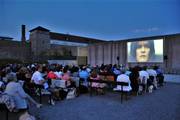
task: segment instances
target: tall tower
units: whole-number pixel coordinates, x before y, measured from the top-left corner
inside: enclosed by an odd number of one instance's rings
[[[44,52],[48,51],[50,48],[50,37],[49,33],[50,35],[50,30],[47,29],[40,26],[39,26],[31,30],[30,31],[30,35],[31,47],[31,51],[35,59],[38,59],[42,58],[39,56]]]
[[[21,36],[21,41],[23,45],[25,44],[26,40],[25,33],[26,33],[25,29],[25,25],[22,25],[21,28],[21,33],[22,31]]]

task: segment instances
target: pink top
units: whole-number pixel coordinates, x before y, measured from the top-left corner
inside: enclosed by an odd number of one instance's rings
[[[64,73],[64,75],[60,78],[63,80],[68,80],[66,81],[70,80],[70,77],[68,73]]]

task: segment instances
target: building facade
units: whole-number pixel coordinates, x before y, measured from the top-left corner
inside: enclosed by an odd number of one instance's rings
[[[49,30],[40,26],[37,27],[29,31],[30,32],[29,41],[26,41],[25,34],[25,25],[22,25],[22,37],[21,41],[13,41],[12,38],[6,37],[0,37],[0,60],[5,60],[9,59],[9,60],[13,59],[25,62],[38,62],[51,61],[51,62],[59,60],[60,62],[65,64],[73,62],[75,64],[87,64],[88,49],[87,48],[88,44],[103,42],[103,40],[101,40],[90,38],[72,35],[52,32]]]
[[[92,44],[88,46],[88,64],[94,65],[109,64],[121,64],[125,66],[132,67],[137,65],[142,66],[146,65],[147,66],[158,65],[168,73],[171,73],[180,74],[180,55],[178,54],[180,51],[180,34],[175,34],[171,35],[167,35],[148,37],[141,38],[122,40],[116,41],[112,41],[101,43]],[[163,41],[163,61],[161,62],[128,62],[127,55],[128,51],[128,42],[155,40],[157,40],[158,39],[162,39]],[[158,45],[157,43],[157,47],[159,47]]]
[[[180,55],[177,53],[180,52],[180,34],[166,35],[148,37],[131,39],[111,41],[107,41],[96,39],[79,36],[72,35],[52,32],[49,30],[40,26],[37,27],[29,31],[30,33],[29,41],[26,41],[25,34],[25,27],[26,26],[22,25],[22,41],[13,41],[12,38],[6,37],[0,37],[0,59],[1,61],[9,59],[15,59],[24,62],[31,62],[48,61],[51,63],[55,62],[60,61],[60,63],[67,64],[71,63],[76,64],[88,64],[92,65],[111,64],[121,64],[127,66],[133,66],[138,65],[142,66],[146,65],[150,66],[153,65],[157,65],[159,66],[169,73],[180,73]],[[128,42],[157,40],[156,39],[163,39],[163,62],[128,62],[128,54],[127,56],[128,50]]]

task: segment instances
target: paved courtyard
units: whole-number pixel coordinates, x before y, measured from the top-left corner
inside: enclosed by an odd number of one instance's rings
[[[142,95],[137,97],[133,96],[127,101],[125,101],[121,105],[120,98],[120,94],[116,93],[109,92],[104,95],[93,96],[91,97],[90,98],[89,94],[82,95],[77,98],[70,100],[59,101],[55,106],[50,106],[45,104],[41,109],[30,109],[31,113],[39,117],[40,120],[180,120],[180,84],[168,83],[166,83],[166,85],[158,90],[154,91],[152,94],[148,94]],[[15,120],[15,114],[11,114],[10,116],[10,120]],[[1,116],[3,116],[2,114],[1,112]]]

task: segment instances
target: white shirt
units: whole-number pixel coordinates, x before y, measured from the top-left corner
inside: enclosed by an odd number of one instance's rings
[[[32,76],[31,80],[36,84],[40,84],[40,80],[41,81],[45,79],[43,78],[41,73],[38,71],[36,71]],[[46,89],[49,87],[47,83],[44,83],[43,85],[45,90]]]
[[[147,77],[145,78],[149,79],[149,75],[147,71],[141,70],[140,72],[139,70],[139,75],[143,77]]]
[[[157,75],[156,71],[152,69],[148,69],[147,71],[150,77],[151,76],[155,76],[153,77],[157,76]]]
[[[124,82],[128,83],[128,86],[123,86],[123,91],[128,91],[132,90],[131,86],[130,85],[131,81],[130,83],[129,75],[128,77],[126,74],[122,74],[118,76],[117,79],[118,82]],[[114,90],[121,90],[121,85],[117,85],[116,89],[115,87]]]
[[[43,78],[41,73],[38,71],[37,71],[33,73],[31,80],[36,84],[40,84],[40,80],[41,81],[45,79]]]
[[[145,80],[144,83],[146,84],[147,83],[147,79],[149,79],[149,75],[147,71],[142,70],[138,72],[140,73],[139,74],[141,82],[142,82],[143,78]]]

